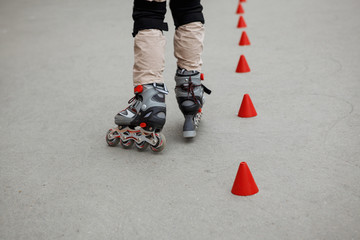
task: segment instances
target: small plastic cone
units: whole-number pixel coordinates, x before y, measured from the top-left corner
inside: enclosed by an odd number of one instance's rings
[[[234,195],[245,196],[253,195],[259,192],[259,190],[256,184],[248,166],[247,166],[246,162],[241,162],[238,171],[231,191]]]
[[[238,116],[244,118],[248,118],[257,116],[257,112],[256,111],[249,95],[250,94],[245,94],[242,101],[238,114]]]
[[[241,55],[237,66],[236,71],[238,73],[243,73],[250,72],[250,69],[248,64],[246,60],[244,55]]]
[[[245,13],[241,3],[239,3],[236,13],[238,14],[242,14]]]
[[[250,42],[247,35],[245,31],[243,31],[241,37],[239,44],[241,46],[250,45]]]
[[[244,16],[240,16],[238,23],[237,28],[245,28],[247,26],[245,21],[243,17]]]
[[[240,2],[246,2],[246,0],[240,0]]]

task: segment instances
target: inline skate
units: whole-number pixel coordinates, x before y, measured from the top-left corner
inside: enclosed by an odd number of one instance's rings
[[[124,148],[131,148],[134,143],[135,143],[137,149],[144,150],[150,145],[151,150],[155,152],[159,152],[163,150],[167,141],[161,132],[166,120],[166,114],[165,95],[168,94],[168,90],[164,84],[153,83],[151,84],[138,85],[134,89],[135,96],[129,100],[129,106],[125,109],[119,112],[115,117],[115,123],[118,127],[108,130],[106,137],[106,141],[109,146],[115,146],[120,142]]]
[[[197,71],[188,71],[185,69],[178,68],[175,77],[176,84],[175,91],[178,104],[180,109],[184,115],[185,121],[183,127],[183,137],[188,138],[192,138],[196,136],[196,130],[199,125],[201,119],[202,113],[202,107],[205,103],[205,99],[204,92],[210,95],[211,91],[202,84],[201,81],[204,80],[204,75]]]

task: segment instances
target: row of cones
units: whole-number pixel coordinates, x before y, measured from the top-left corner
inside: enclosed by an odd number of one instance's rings
[[[258,115],[256,111],[249,95],[250,94],[245,94],[239,110],[238,116],[246,118],[250,117],[254,117]],[[249,72],[251,71],[249,66],[244,55],[241,55],[237,66],[236,71],[238,73],[244,73]],[[245,31],[243,31],[240,40],[239,45],[242,46],[250,45],[250,42],[248,37]],[[240,16],[238,24],[238,28],[246,27],[246,24],[244,19],[243,16]],[[239,5],[238,3],[237,13],[239,14],[243,14],[244,12],[241,2],[246,2],[246,0],[240,0]]]
[[[251,195],[256,194],[259,190],[252,175],[250,170],[246,162],[241,162],[231,191],[234,195],[247,196]],[[244,94],[242,102],[238,114],[239,117],[245,118],[254,117],[258,115],[255,109],[249,94]],[[246,60],[244,55],[241,55],[236,69],[236,73],[243,73],[250,72],[250,68]],[[250,45],[249,39],[245,31],[243,31],[240,40],[239,45],[242,46]],[[244,28],[247,26],[243,16],[240,16],[237,28]],[[244,12],[241,2],[246,2],[246,0],[240,0],[236,13],[239,14],[243,14]]]

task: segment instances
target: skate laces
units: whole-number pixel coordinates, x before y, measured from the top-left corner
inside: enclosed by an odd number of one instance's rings
[[[137,111],[135,107],[135,105],[136,105],[138,101],[138,97],[136,93],[134,97],[132,97],[129,101],[128,99],[128,104],[131,104],[128,107],[120,111],[119,113],[121,113],[127,110],[131,111],[136,113]]]
[[[188,98],[191,93],[192,96],[194,101],[198,103],[200,105],[201,105],[200,101],[198,99],[197,100],[194,92],[194,88],[197,87],[201,86],[202,85],[198,85],[194,84],[191,80],[191,77],[189,77],[189,82],[187,86],[183,85],[182,84],[182,89],[186,91],[187,91],[188,96]]]
[[[201,105],[201,102],[197,99],[195,95],[194,90],[197,87],[203,87],[204,92],[208,94],[211,94],[211,90],[206,87],[202,84],[198,85],[193,83],[191,79],[191,76],[189,76],[189,82],[185,84],[179,85],[181,86],[176,86],[176,88],[180,88],[185,91],[187,91],[188,97],[189,97],[191,93],[191,95],[193,99],[197,104]]]
[[[138,97],[136,95],[133,97],[129,100],[128,99],[128,104],[134,105],[135,104],[130,104],[138,99],[135,99]],[[136,102],[135,101],[135,103],[136,103]]]

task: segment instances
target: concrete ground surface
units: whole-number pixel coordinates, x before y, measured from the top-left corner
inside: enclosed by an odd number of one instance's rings
[[[308,0],[248,1],[243,4],[248,35],[252,45],[244,47],[237,46],[242,30],[236,28],[239,16],[235,14],[238,1],[202,0],[206,22],[206,39],[203,57],[206,86],[213,90],[204,107],[204,116],[196,138],[192,141],[183,140],[181,134],[183,119],[175,99],[173,78],[176,66],[173,54],[172,38],[174,31],[170,11],[166,14],[171,31],[164,33],[168,40],[165,76],[170,93],[167,98],[168,116],[163,132],[167,138],[167,147],[161,154],[108,147],[105,142],[105,133],[113,124],[113,115],[127,106],[127,102],[133,95],[132,80],[133,48],[131,11],[133,1],[95,0],[64,1],[26,0],[0,0],[0,240],[24,239],[28,240],[57,239],[360,239],[360,67],[360,18],[358,12],[360,2],[356,0]],[[260,190],[258,194],[246,197],[233,196],[230,192],[239,164],[243,161],[247,162]],[[258,113],[258,117],[245,119],[236,117],[244,93],[249,93]],[[252,71],[245,74],[234,73],[241,53],[245,55]]]

